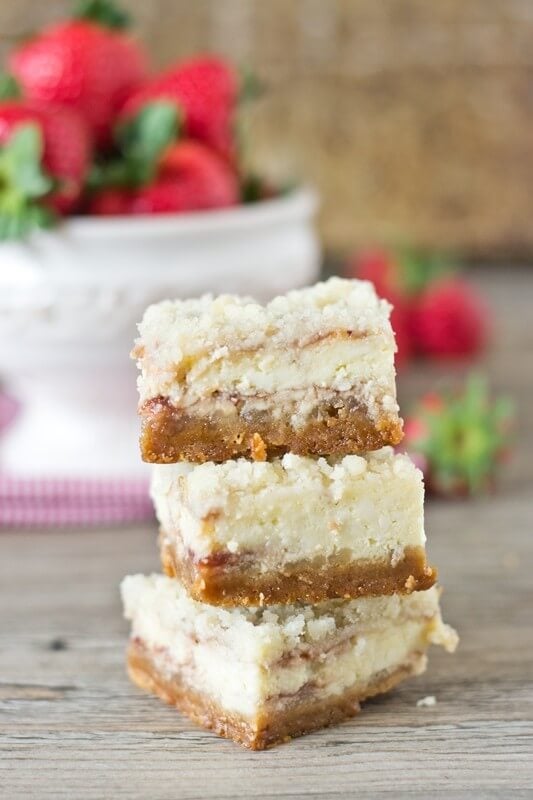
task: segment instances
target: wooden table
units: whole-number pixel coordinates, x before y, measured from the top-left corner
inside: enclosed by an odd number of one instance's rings
[[[516,455],[498,496],[467,502],[428,502],[427,517],[431,559],[440,567],[445,618],[460,631],[462,642],[455,656],[433,652],[428,672],[385,697],[368,703],[359,718],[264,753],[251,753],[196,728],[176,712],[133,688],[125,677],[124,656],[127,628],[122,620],[117,586],[124,573],[157,569],[155,526],[90,532],[4,532],[0,534],[0,797],[5,798],[148,798],[152,800],[167,798],[286,798],[397,797],[532,798],[533,789],[533,517],[531,485],[533,349],[533,272],[498,270],[483,280],[498,313],[501,335],[486,365],[496,388],[505,388],[517,399],[520,434]],[[403,378],[405,395],[412,394],[436,377],[426,372]],[[417,708],[417,700],[434,694],[437,705]]]

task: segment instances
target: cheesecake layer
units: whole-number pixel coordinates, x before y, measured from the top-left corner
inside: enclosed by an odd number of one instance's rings
[[[301,457],[290,454],[270,462],[233,461],[195,465],[187,463],[154,466],[151,491],[161,528],[161,549],[164,568],[168,575],[178,575],[195,599],[217,604],[252,604],[296,601],[316,602],[327,598],[402,593],[429,588],[434,582],[437,574],[427,565],[424,546],[423,487],[422,474],[405,455],[395,454],[389,447],[363,457],[353,455],[338,459]]]
[[[141,372],[138,383],[142,421],[141,447],[144,460],[158,462],[224,460],[240,455],[263,458],[287,452],[321,454],[360,452],[399,442],[403,433],[396,400],[394,361],[395,343],[389,319],[390,306],[377,298],[371,283],[336,278],[307,289],[292,292],[262,307],[248,298],[229,295],[163,303],[148,308],[139,327],[140,335],[133,352]],[[262,443],[258,455],[257,438]]]
[[[441,621],[436,588],[402,597],[368,598],[346,602],[332,601],[310,606],[304,604],[227,610],[192,601],[177,581],[161,576],[137,576],[126,578],[122,586],[126,617],[133,622],[129,664],[132,679],[180,708],[201,724],[257,750],[357,712],[360,699],[387,689],[409,674],[416,674],[425,668],[425,654],[431,642],[454,650],[457,635]]]
[[[154,694],[186,715],[195,723],[208,730],[253,750],[262,750],[322,728],[337,724],[358,714],[361,702],[374,696],[388,692],[404,679],[424,673],[426,666],[426,656],[414,652],[401,666],[381,672],[368,681],[344,690],[339,696],[327,697],[322,700],[315,696],[302,697],[293,703],[281,708],[266,709],[252,722],[237,713],[229,712],[206,696],[190,688],[179,672],[171,676],[157,665],[157,661],[141,642],[132,642],[128,648],[127,663],[128,674],[132,682],[141,689]]]

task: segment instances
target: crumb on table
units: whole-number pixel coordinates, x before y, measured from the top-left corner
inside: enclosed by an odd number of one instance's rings
[[[427,696],[418,700],[416,704],[417,707],[432,707],[436,705],[437,701],[435,696]]]

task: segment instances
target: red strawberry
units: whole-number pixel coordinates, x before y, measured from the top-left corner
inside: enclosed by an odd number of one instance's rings
[[[172,178],[163,178],[159,177],[149,185],[138,190],[133,194],[128,213],[135,214],[153,214],[168,213],[194,210],[194,203],[188,206],[182,185],[179,181]]]
[[[169,211],[193,211],[229,207],[237,204],[239,200],[239,187],[234,173],[221,158],[199,143],[187,140],[177,143],[168,149],[161,160],[158,178],[152,185],[138,190],[135,194],[132,206],[133,213],[157,213]]]
[[[127,213],[132,214],[147,214],[194,211],[227,207],[237,205],[239,198],[238,184],[233,170],[221,158],[199,143],[185,140],[170,147],[161,159],[157,177],[149,185],[134,189],[113,189],[105,190],[95,197],[90,205],[90,213],[105,214]]]
[[[391,314],[391,322],[395,335],[397,348],[396,359],[396,365],[399,366],[409,360],[412,350],[409,328],[409,309],[408,302],[401,288],[401,276],[398,263],[391,254],[383,250],[376,249],[366,251],[360,254],[355,260],[348,264],[348,272],[355,277],[372,282],[379,296],[389,301],[393,307]]]
[[[119,108],[130,93],[140,85],[147,72],[145,55],[139,44],[125,33],[107,28],[101,24],[85,19],[76,19],[47,27],[37,36],[16,50],[10,58],[11,70],[22,86],[26,96],[32,100],[59,104],[76,110],[86,119],[99,143],[105,144],[109,141],[112,122]]]
[[[410,327],[413,341],[420,352],[426,355],[442,357],[464,357],[474,355],[480,351],[487,342],[488,324],[486,309],[478,297],[468,285],[459,279],[452,278],[440,281],[431,286],[421,295],[411,313]]]
[[[375,249],[361,253],[357,259],[349,266],[353,274],[362,279],[370,280],[374,284],[379,295],[388,298],[393,293],[408,301],[424,292],[429,285],[450,276],[455,270],[451,262],[439,255],[406,250],[395,252],[386,251],[381,249]]]
[[[234,120],[240,89],[237,72],[223,60],[212,56],[204,56],[178,63],[151,79],[129,97],[124,106],[121,115],[123,122],[138,113],[146,104],[154,100],[166,100],[175,102],[183,118],[183,131],[185,136],[203,142],[215,150],[232,164],[235,160],[236,150]]]
[[[379,249],[374,249],[361,252],[357,258],[348,265],[349,273],[362,280],[367,280],[373,283],[379,296],[392,302],[397,300],[402,293],[401,276],[398,262],[389,252]]]
[[[27,102],[12,101],[0,104],[0,214],[4,220],[16,217],[22,227],[10,229],[14,235],[25,230],[30,216],[45,206],[61,213],[67,213],[74,208],[79,198],[90,160],[90,137],[85,123],[75,112],[62,108]],[[41,223],[36,219],[28,227]]]
[[[410,360],[413,350],[409,325],[409,309],[403,300],[397,295],[395,299],[393,296],[388,298],[393,306],[390,319],[395,336],[397,350],[395,358],[395,363],[398,368]]]
[[[107,188],[93,194],[89,200],[87,210],[89,214],[100,216],[109,216],[126,215],[131,213],[132,194],[130,190],[122,188]]]

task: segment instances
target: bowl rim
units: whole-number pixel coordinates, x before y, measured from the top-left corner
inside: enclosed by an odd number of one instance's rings
[[[48,236],[58,233],[79,238],[135,238],[168,234],[175,235],[196,235],[200,232],[204,234],[232,231],[236,229],[263,227],[312,216],[317,210],[319,201],[317,192],[311,186],[301,186],[279,197],[226,209],[198,212],[99,217],[82,216],[67,218],[56,228],[48,232],[40,232],[38,236]]]

